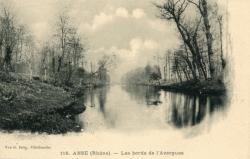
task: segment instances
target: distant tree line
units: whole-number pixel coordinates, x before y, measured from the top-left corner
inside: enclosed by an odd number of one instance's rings
[[[45,81],[60,85],[85,84],[90,84],[92,85],[97,84],[102,85],[111,81],[108,72],[110,67],[114,62],[114,57],[105,55],[97,62],[97,69],[92,67],[92,61],[86,59],[87,46],[86,41],[83,40],[82,35],[79,34],[78,29],[72,22],[70,17],[65,13],[59,14],[55,20],[55,25],[51,24],[53,33],[49,39],[41,44],[36,42],[27,26],[19,23],[18,17],[14,14],[10,8],[6,7],[0,7],[0,71],[18,73],[24,76],[28,76],[31,81],[34,77],[44,81]],[[91,64],[91,69],[87,70],[85,67],[86,62]]]
[[[48,77],[52,78],[55,82],[60,84],[71,85],[75,83],[97,85],[102,85],[110,82],[110,78],[108,74],[109,65],[112,63],[112,57],[104,55],[97,63],[97,67],[94,71],[93,63],[86,58],[87,47],[86,43],[78,32],[78,28],[72,23],[70,17],[65,13],[58,16],[55,27],[54,31],[55,33],[52,39],[51,39],[44,45],[40,51],[41,56],[42,55],[40,67],[40,74],[43,78],[43,80],[48,80]],[[90,71],[85,68],[85,62],[90,62]]]
[[[148,64],[148,65],[144,67],[138,68],[129,72],[125,75],[123,77],[122,81],[123,83],[132,84],[151,84],[153,82],[157,82],[159,83],[160,78],[161,80],[161,72],[159,66],[155,65],[152,66]]]

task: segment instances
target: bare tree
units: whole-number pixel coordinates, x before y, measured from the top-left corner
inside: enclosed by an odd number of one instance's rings
[[[22,56],[22,54],[24,46],[25,41],[28,34],[24,25],[19,25],[16,30],[17,34],[17,44],[15,54],[15,62],[17,63],[21,60]]]
[[[194,69],[197,68],[202,76],[206,79],[207,77],[206,72],[202,63],[202,59],[199,46],[198,45],[197,39],[198,37],[198,33],[197,33],[200,27],[200,20],[197,21],[195,27],[191,26],[186,23],[184,17],[184,13],[189,3],[188,4],[186,0],[168,0],[162,5],[160,5],[156,4],[156,7],[160,9],[161,17],[162,18],[170,21],[174,21],[183,41],[190,51],[192,55],[193,61],[193,66],[189,68],[194,71],[192,71],[192,73],[195,80],[199,79],[198,78]]]
[[[116,56],[114,55],[103,55],[103,56],[98,62],[98,66],[96,70],[97,71],[91,71],[91,76],[92,80],[96,80],[94,78],[97,76],[99,79],[101,83],[105,83],[108,82],[108,73],[111,68],[116,65]]]
[[[69,17],[64,14],[60,14],[58,19],[57,26],[57,31],[56,36],[58,39],[60,50],[60,54],[58,56],[58,64],[57,71],[60,72],[61,70],[61,68],[64,62],[64,59],[66,52],[67,47],[66,49],[68,35],[70,30],[69,21]]]
[[[4,48],[3,66],[6,71],[12,70],[13,69],[12,66],[11,61],[12,63],[12,56],[14,48],[15,47],[17,42],[17,38],[16,27],[14,23],[14,17],[7,8],[4,8],[3,10],[3,14],[1,18],[1,28],[2,44]]]
[[[80,62],[83,58],[83,53],[85,50],[82,40],[80,36],[77,32],[77,27],[74,26],[70,20],[70,17],[68,17],[65,12],[64,14],[59,15],[57,24],[56,25],[56,40],[55,40],[58,46],[59,50],[59,51],[56,58],[53,58],[52,64],[55,66],[55,63],[57,63],[57,76],[58,80],[63,80],[65,84],[66,83],[68,84],[70,81],[75,70],[80,67]],[[54,51],[53,54],[55,53]]]
[[[207,0],[198,0],[198,2],[196,2],[193,0],[188,0],[190,3],[195,5],[198,9],[203,19],[203,23],[205,28],[205,33],[207,41],[208,56],[209,62],[209,68],[211,76],[211,78],[215,78],[215,61],[214,57],[213,42],[213,36],[211,32],[211,28],[210,23],[208,12],[208,5]]]
[[[2,12],[0,15],[0,65],[2,70],[9,71],[16,71],[17,68],[18,70],[18,64],[20,64],[20,62],[27,62],[27,60],[26,59],[22,59],[22,56],[29,50],[29,46],[33,41],[32,37],[30,33],[27,28],[24,25],[17,23],[16,18],[11,12],[9,8],[4,7]]]

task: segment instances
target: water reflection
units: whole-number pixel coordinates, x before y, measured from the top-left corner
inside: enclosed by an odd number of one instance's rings
[[[87,123],[87,129],[90,128],[104,126],[105,128],[110,127],[117,129],[120,128],[133,129],[154,128],[161,128],[169,126],[173,126],[177,128],[183,128],[193,126],[199,124],[206,118],[212,118],[212,115],[216,112],[220,112],[226,108],[226,96],[221,96],[189,95],[169,92],[157,89],[153,87],[139,86],[113,86],[109,87],[88,90],[85,94],[85,105],[88,107],[86,112],[82,114],[83,118],[83,122]]]
[[[108,89],[106,88],[102,89],[98,89],[97,91],[97,95],[99,106],[101,112],[103,113],[104,117],[106,116],[105,107],[106,102],[107,94]]]
[[[128,85],[124,85],[122,86],[123,90],[124,90],[129,93],[131,99],[134,100],[135,100],[141,104],[145,104],[149,106],[151,105],[155,105],[156,106],[162,103],[162,101],[160,99],[161,94],[159,90],[155,87],[145,86],[138,86]]]
[[[201,98],[194,96],[185,96],[181,95],[171,94],[171,98],[173,102],[172,105],[172,116],[171,116],[173,124],[178,127],[181,127],[189,125],[194,125],[198,123],[205,117],[207,106],[207,98],[205,97],[199,97]]]
[[[93,107],[97,107],[103,114],[104,116],[106,112],[105,111],[105,107],[107,96],[107,92],[109,91],[109,87],[103,87],[101,88],[94,88],[96,89],[91,88],[87,89],[84,95],[84,102],[86,106]]]
[[[167,121],[174,125],[174,126],[179,128],[189,126],[193,126],[200,123],[207,115],[212,115],[216,111],[225,108],[226,100],[226,96],[221,95],[221,96],[196,95],[190,95],[186,94],[169,92],[158,89],[153,87],[143,86],[123,86],[123,89],[127,91],[130,95],[132,99],[142,102],[143,100],[145,104],[150,105],[155,104],[153,105],[169,106],[169,111],[167,117]],[[160,100],[160,96],[164,94],[163,102]]]

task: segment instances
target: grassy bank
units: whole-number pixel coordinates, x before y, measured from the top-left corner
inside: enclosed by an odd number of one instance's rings
[[[134,85],[150,86],[169,91],[175,92],[179,92],[189,94],[195,94],[214,95],[222,95],[226,93],[226,87],[224,83],[219,80],[205,80],[201,81],[197,80],[197,81],[192,80],[190,81],[181,82],[175,83],[170,83],[163,81],[158,81],[144,82],[128,83]]]
[[[78,90],[72,93],[62,88],[58,87],[38,81],[31,81],[23,79],[19,76],[12,74],[12,75],[0,72],[0,129],[4,131],[11,131],[16,130],[36,132],[42,133],[43,132],[56,134],[59,133],[65,133],[71,131],[80,131],[81,128],[78,122],[74,119],[74,115],[82,112],[86,109],[79,97],[80,96]]]
[[[187,93],[194,94],[202,94],[219,95],[224,94],[226,93],[226,89],[225,84],[219,81],[214,81],[210,80],[212,81],[186,81],[181,83],[167,84],[163,84],[165,83],[156,86],[159,87],[165,90],[169,90],[170,91]]]

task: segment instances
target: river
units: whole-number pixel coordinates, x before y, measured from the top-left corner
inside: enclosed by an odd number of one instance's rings
[[[112,129],[126,131],[135,131],[149,129],[169,129],[167,128],[183,129],[193,127],[204,122],[211,123],[212,121],[216,121],[218,116],[222,116],[226,111],[226,96],[204,96],[190,95],[179,93],[175,93],[162,90],[153,87],[141,86],[112,85],[107,87],[86,90],[84,98],[84,104],[87,108],[85,112],[79,115],[78,119],[81,123],[85,131],[94,131],[104,129]]]

